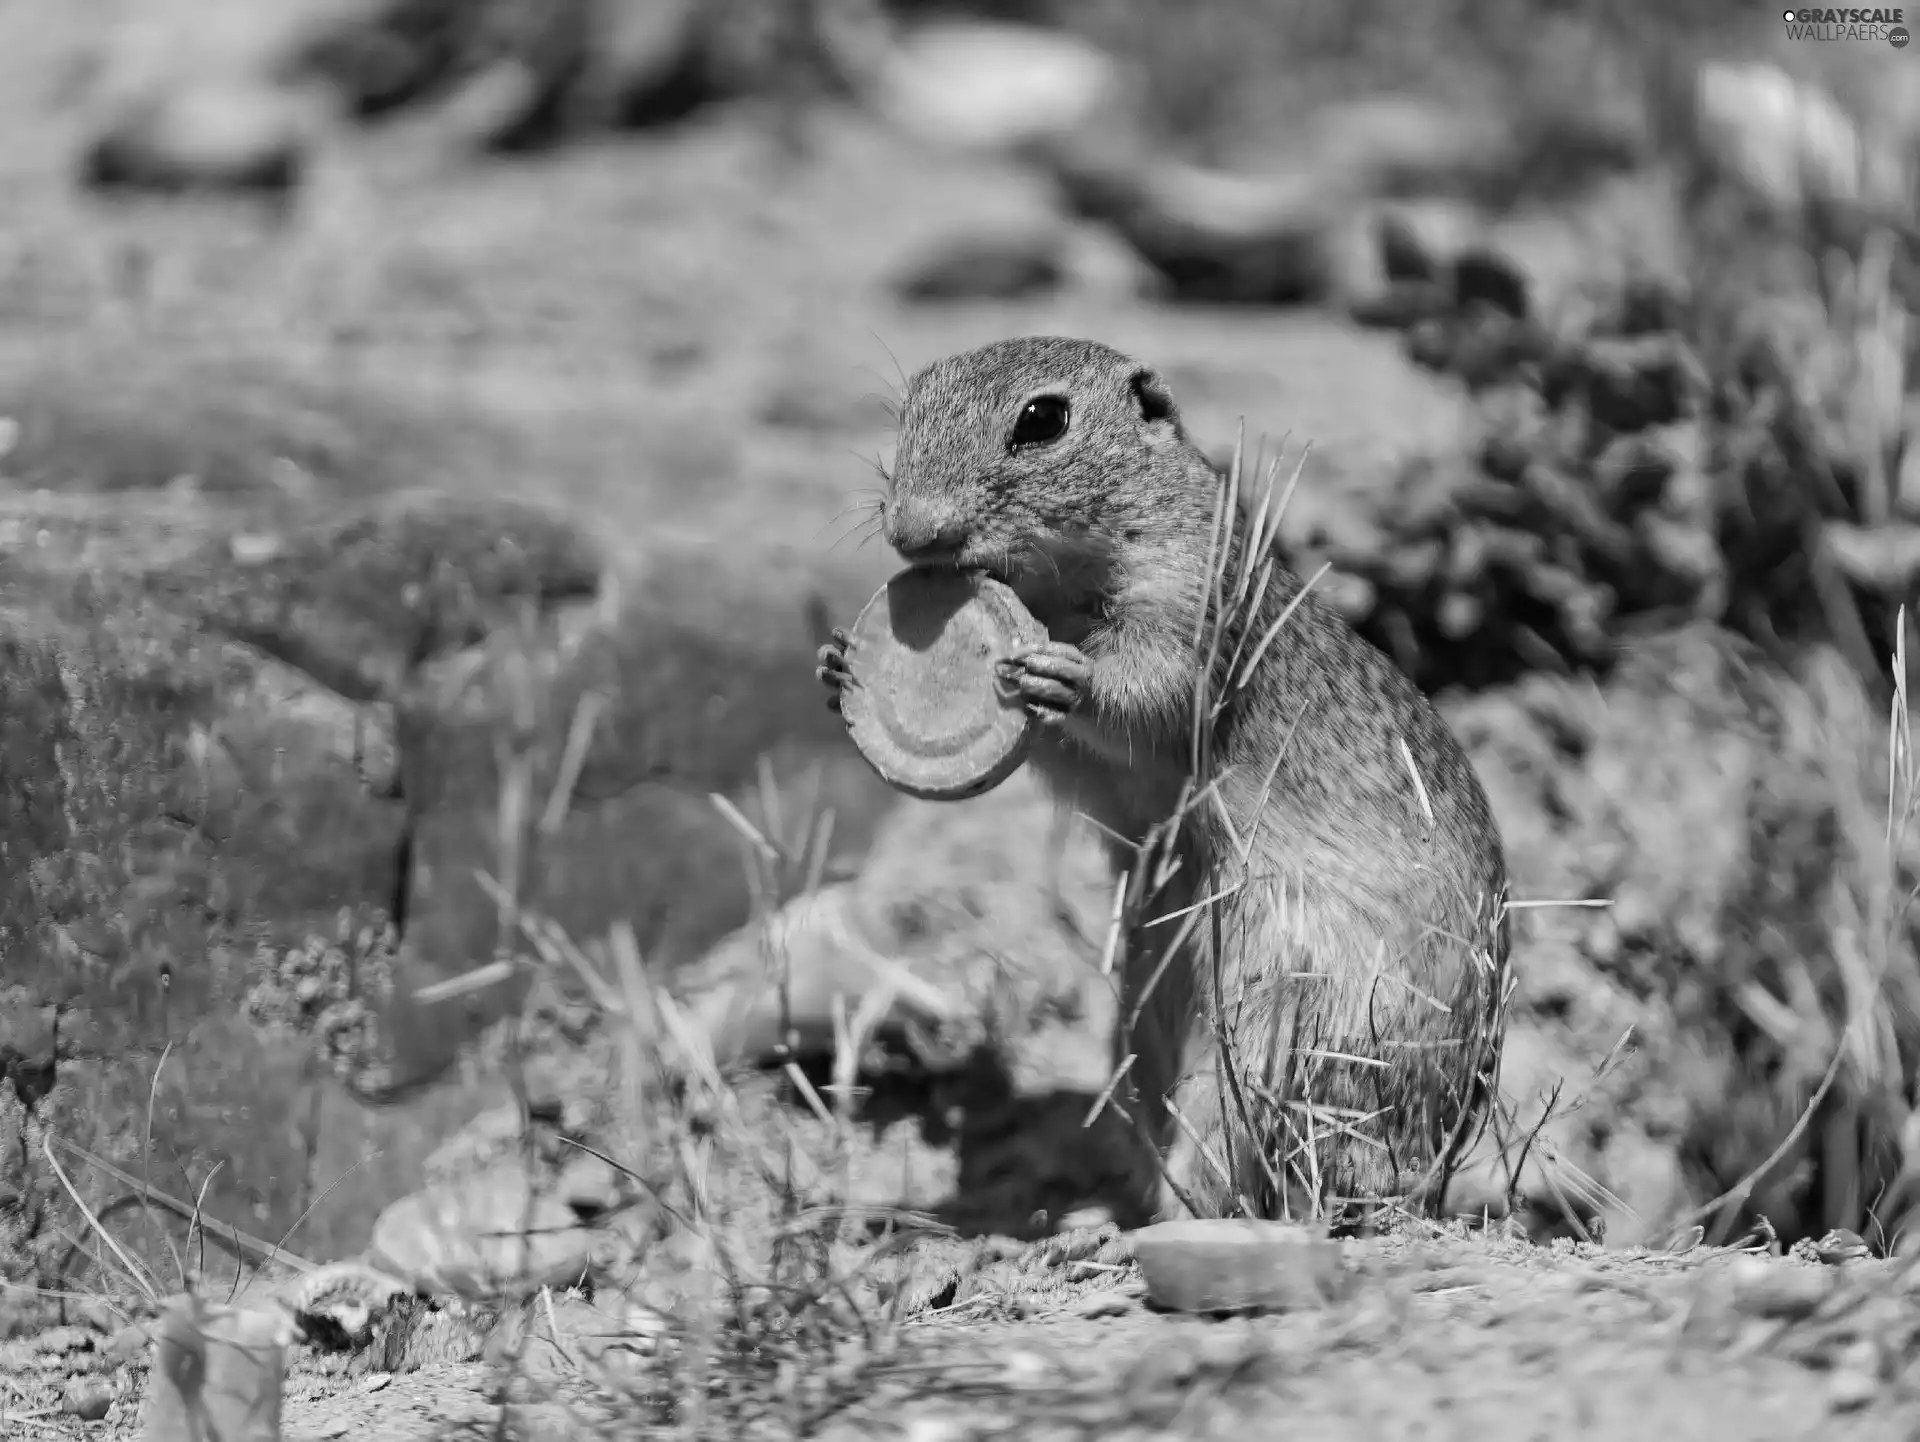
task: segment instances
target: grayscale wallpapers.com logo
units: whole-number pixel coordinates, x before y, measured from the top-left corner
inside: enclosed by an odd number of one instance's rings
[[[1908,46],[1910,36],[1902,7],[1868,9],[1807,7],[1783,10],[1783,17],[1790,38],[1823,41],[1857,41],[1886,42],[1898,50]]]

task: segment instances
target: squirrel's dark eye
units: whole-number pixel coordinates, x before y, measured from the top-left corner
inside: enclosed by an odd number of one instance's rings
[[[1067,429],[1070,414],[1068,402],[1062,397],[1043,396],[1029,401],[1022,409],[1014,424],[1010,445],[1015,447],[1048,443],[1058,439]]]

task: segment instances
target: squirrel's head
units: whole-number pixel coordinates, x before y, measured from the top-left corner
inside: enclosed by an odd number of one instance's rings
[[[910,381],[902,407],[901,432],[883,511],[883,536],[908,562],[984,569],[1028,596],[1053,589],[1094,590],[1131,547],[1167,544],[1196,524],[1203,533],[1212,522],[1213,472],[1188,441],[1172,395],[1155,371],[1102,344],[1069,338],[1039,337],[998,342],[932,363]]]

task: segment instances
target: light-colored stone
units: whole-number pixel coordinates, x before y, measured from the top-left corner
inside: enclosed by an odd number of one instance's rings
[[[62,1389],[62,1410],[84,1422],[95,1422],[105,1418],[113,1403],[114,1391],[112,1383],[102,1377],[81,1375],[69,1378]]]
[[[116,111],[102,126],[87,149],[86,172],[88,183],[164,191],[244,189],[283,190],[295,185],[323,120],[309,101],[268,84],[242,79],[208,79],[176,85],[133,101]]]
[[[536,1189],[522,1165],[504,1161],[453,1186],[429,1186],[392,1204],[376,1219],[369,1256],[375,1265],[403,1279],[430,1296],[452,1296],[474,1300],[525,1294],[546,1285],[562,1285],[575,1279],[589,1266],[595,1235],[558,1195]]]
[[[1836,1273],[1824,1267],[1756,1256],[1737,1259],[1730,1267],[1731,1301],[1736,1310],[1750,1316],[1782,1319],[1803,1317],[1811,1313],[1837,1286]]]
[[[1115,102],[1120,76],[1111,58],[1081,39],[1037,27],[969,21],[941,21],[915,26],[895,43],[875,48],[865,84],[872,102],[890,121],[920,138],[959,149],[1000,150],[1075,130]]]
[[[1322,1307],[1340,1295],[1344,1270],[1340,1247],[1322,1232],[1290,1223],[1223,1219],[1186,1219],[1152,1225],[1133,1234],[1134,1252],[1146,1282],[1149,1300],[1161,1309],[1189,1312],[1277,1311]]]

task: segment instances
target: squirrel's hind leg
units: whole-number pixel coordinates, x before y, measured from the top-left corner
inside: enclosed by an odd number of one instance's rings
[[[1440,1089],[1450,1068],[1432,1054],[1446,1027],[1441,1017],[1416,1010],[1391,985],[1377,986],[1380,969],[1365,921],[1336,906],[1301,904],[1273,910],[1244,895],[1221,936],[1227,960],[1215,995],[1210,934],[1197,930],[1183,959],[1178,1016],[1161,1011],[1158,1031],[1136,1032],[1132,1046],[1148,1061],[1140,1080],[1156,1080],[1162,1156],[1157,1209],[1161,1217],[1239,1215],[1351,1224],[1400,1199],[1408,1173],[1430,1166],[1429,1113],[1452,1110],[1421,1094]],[[1178,1055],[1165,1045],[1178,1027]]]

